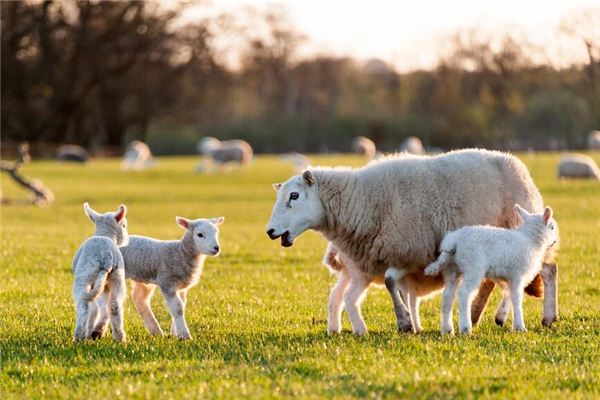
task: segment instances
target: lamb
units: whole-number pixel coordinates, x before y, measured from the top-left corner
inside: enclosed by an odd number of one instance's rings
[[[122,160],[121,168],[125,170],[142,170],[154,165],[153,155],[148,145],[142,141],[134,140],[128,146]]]
[[[422,142],[418,137],[414,136],[410,136],[405,139],[402,143],[400,147],[400,152],[403,152],[413,154],[423,154],[424,150]]]
[[[584,178],[600,180],[600,170],[593,159],[589,156],[578,154],[571,154],[573,155],[568,155],[561,158],[558,165],[558,178]]]
[[[588,148],[591,150],[600,150],[600,131],[594,130],[596,131],[591,131],[588,136]]]
[[[122,249],[125,266],[125,276],[133,281],[132,298],[135,306],[149,332],[154,335],[162,336],[163,332],[154,315],[150,306],[151,298],[156,287],[159,287],[172,317],[171,334],[182,339],[192,339],[185,318],[185,309],[187,301],[187,291],[199,282],[206,256],[218,256],[220,249],[218,238],[218,225],[223,224],[224,218],[200,219],[192,220],[181,217],[176,217],[176,223],[186,231],[180,240],[164,241],[146,237],[132,235],[128,246]]]
[[[197,168],[197,172],[201,172],[213,169],[215,163],[221,167],[236,163],[242,166],[249,164],[253,157],[253,150],[248,142],[241,140],[237,140],[219,141],[218,139],[210,137],[205,137],[198,142],[197,149],[205,157],[204,164],[199,164]]]
[[[376,154],[376,147],[374,142],[370,139],[363,136],[359,136],[354,138],[352,144],[353,151],[361,155],[365,156],[368,160],[372,160]]]
[[[389,267],[406,270],[406,274],[422,274],[423,269],[436,258],[440,242],[446,232],[468,225],[485,224],[509,228],[515,227],[519,222],[513,211],[514,204],[518,203],[532,212],[540,212],[543,208],[542,198],[524,164],[515,157],[504,153],[482,150],[462,150],[435,156],[402,155],[383,158],[360,168],[311,168],[281,184],[275,184],[277,197],[267,229],[267,235],[273,240],[280,238],[283,247],[292,246],[296,238],[308,229],[319,231],[364,272],[373,275],[383,275]],[[542,323],[548,327],[557,319],[557,266],[552,262],[555,251],[550,249],[545,256],[540,278],[536,278],[527,288],[528,293],[540,297],[544,293],[544,314]],[[476,324],[494,287],[493,281],[485,281],[473,303],[472,318]],[[408,311],[402,304],[396,316],[399,330],[414,331]]]
[[[78,341],[91,338],[101,337],[109,315],[112,328],[113,339],[123,343],[126,338],[123,322],[123,304],[126,290],[124,264],[119,248],[128,244],[127,222],[125,216],[128,209],[122,204],[117,211],[100,214],[93,210],[86,201],[83,206],[86,213],[95,225],[96,229],[94,236],[87,239],[78,249],[73,259],[72,268],[74,275],[73,295],[76,309],[76,325],[73,340]],[[100,322],[96,323],[100,310]]]
[[[513,328],[518,331],[526,331],[522,310],[523,288],[540,272],[543,258],[548,248],[553,246],[557,240],[557,226],[552,216],[553,212],[550,207],[546,207],[543,214],[531,214],[516,204],[515,209],[524,222],[514,230],[487,226],[468,226],[446,234],[440,246],[441,253],[438,259],[425,269],[425,275],[433,276],[443,273],[445,286],[442,298],[442,334],[453,334],[452,310],[458,282],[462,278],[459,290],[459,329],[461,333],[471,333],[472,329],[470,313],[472,297],[484,278],[506,282],[512,303],[514,313]]]
[[[360,311],[360,305],[366,296],[369,285],[380,286],[384,284],[384,276],[368,274],[360,270],[352,260],[329,242],[323,260],[323,264],[330,268],[331,272],[338,276],[338,280],[331,291],[328,304],[328,314],[327,331],[329,335],[341,333],[341,314],[345,305],[348,316],[354,333],[358,335],[367,335],[367,328]],[[441,291],[443,283],[442,279],[423,276],[422,274],[408,274],[399,281],[404,303],[410,305],[411,314],[416,331],[421,333],[422,329],[419,317],[418,309],[420,300]]]

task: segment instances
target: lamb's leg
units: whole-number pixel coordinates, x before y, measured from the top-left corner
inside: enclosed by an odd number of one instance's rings
[[[544,285],[544,294],[543,313],[542,326],[551,326],[553,322],[558,321],[558,270],[557,265],[553,263],[551,264],[544,263],[542,269],[541,274]]]
[[[495,286],[495,283],[489,279],[485,279],[479,288],[479,290],[472,303],[471,310],[471,320],[473,325],[478,325],[478,324],[485,309],[490,296]]]
[[[110,289],[110,285],[106,285],[103,291],[97,300],[99,311],[99,317],[90,335],[93,340],[101,338],[104,334],[106,330],[108,323],[109,317],[109,313],[108,309]]]
[[[176,329],[177,336],[181,339],[192,339],[187,325],[185,319],[184,314],[185,310],[185,306],[182,300],[174,289],[169,289],[161,288],[161,291],[165,300],[167,306],[171,315],[174,320]]]
[[[526,330],[523,315],[522,305],[523,301],[523,294],[524,286],[520,280],[516,280],[509,283],[510,291],[513,309],[513,329],[517,331],[525,332]]]
[[[408,293],[409,298],[409,302],[410,312],[415,330],[418,333],[422,332],[423,330],[420,319],[419,310],[420,298],[413,292]]]
[[[89,312],[89,302],[84,298],[85,294],[80,294],[82,295],[78,295],[75,301],[76,307],[76,322],[74,336],[74,341],[81,341],[86,339],[87,335],[86,328],[86,324],[88,320]]]
[[[136,308],[142,319],[146,328],[151,335],[162,336],[163,332],[151,308],[151,300],[155,287],[156,286],[133,281],[132,294],[132,299]]]
[[[344,295],[344,301],[346,309],[353,331],[357,335],[363,335],[367,334],[367,328],[360,311],[360,304],[364,299],[369,282],[365,278],[353,276],[351,281]]]
[[[343,310],[344,300],[344,294],[350,282],[350,277],[345,271],[341,271],[338,276],[338,280],[332,289],[329,297],[328,308],[328,314],[327,331],[329,335],[337,334],[341,332],[341,315]]]
[[[96,301],[97,300],[92,300],[89,304],[89,311],[86,329],[86,338],[93,338],[92,336],[94,328],[98,319],[99,307]]]
[[[503,295],[502,300],[496,312],[495,319],[496,324],[501,327],[505,325],[509,312],[510,314],[511,304],[510,292],[507,287],[502,287],[502,291]]]
[[[471,304],[478,288],[479,288],[484,277],[483,274],[484,269],[476,264],[473,264],[472,268],[463,275],[463,280],[460,286],[459,291],[459,332],[466,334],[471,333],[472,329],[471,312]]]
[[[187,305],[187,290],[188,289],[177,292],[177,294],[183,303],[184,307],[184,309]],[[171,329],[170,333],[174,336],[177,334],[176,327],[175,319],[172,318]]]
[[[111,326],[111,330],[113,339],[120,342],[125,342],[126,338],[126,334],[124,328],[124,312],[123,307],[126,296],[126,285],[124,268],[119,268],[113,270],[110,276],[111,280],[110,284],[111,288],[109,295],[109,315]]]
[[[453,320],[453,309],[458,283],[458,275],[453,271],[445,271],[443,276],[444,280],[444,289],[442,294],[441,327],[441,331],[442,335],[454,335]]]
[[[414,332],[412,323],[409,311],[407,309],[405,304],[400,296],[398,284],[399,281],[404,275],[402,271],[394,268],[389,268],[386,272],[385,281],[385,285],[391,297],[397,322],[397,328],[399,332]]]

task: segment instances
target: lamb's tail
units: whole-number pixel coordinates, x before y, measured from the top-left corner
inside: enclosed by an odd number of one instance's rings
[[[446,246],[446,243],[442,243],[441,252],[437,260],[429,265],[424,271],[425,275],[431,276],[435,276],[440,274],[447,265],[451,262],[454,255],[456,251],[456,247],[454,243]]]
[[[94,282],[88,293],[88,298],[91,300],[96,298],[104,289],[108,275],[109,271],[102,269],[101,269],[98,274],[95,281]]]

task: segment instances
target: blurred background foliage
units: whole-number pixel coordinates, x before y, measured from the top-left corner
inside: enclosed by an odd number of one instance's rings
[[[60,1],[1,2],[1,126],[3,143],[28,140],[39,155],[61,143],[80,144],[100,154],[118,154],[126,143],[136,138],[146,141],[156,154],[193,154],[198,137],[239,138],[249,141],[257,152],[317,152],[349,150],[352,137],[362,135],[372,138],[383,151],[394,151],[406,136],[419,136],[427,146],[445,148],[476,146],[513,150],[583,148],[588,131],[600,128],[600,36],[595,36],[600,22],[599,12],[575,13],[565,17],[561,30],[586,48],[589,59],[587,64],[558,69],[538,56],[544,52],[532,46],[523,38],[508,32],[491,36],[475,29],[459,32],[447,39],[447,47],[434,68],[400,73],[388,63],[375,59],[366,62],[326,54],[302,56],[299,47],[309,39],[294,26],[283,8],[259,11],[248,9],[244,20],[228,15],[186,23],[181,20],[187,3],[176,3],[167,8],[156,2]],[[222,44],[229,42],[239,56],[236,63],[230,62]]]

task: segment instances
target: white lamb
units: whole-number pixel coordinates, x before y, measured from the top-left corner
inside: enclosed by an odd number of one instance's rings
[[[223,217],[208,219],[201,219],[191,220],[180,217],[176,217],[177,224],[186,230],[182,239],[178,240],[164,241],[146,237],[132,235],[128,246],[122,249],[125,266],[126,277],[133,280],[132,298],[136,308],[143,320],[146,327],[151,334],[162,336],[163,333],[149,305],[155,288],[159,287],[172,317],[171,334],[183,339],[192,339],[185,318],[185,310],[187,299],[187,290],[198,283],[200,278],[206,256],[217,256],[220,251],[218,236],[218,226],[224,221]]]
[[[109,315],[112,327],[112,335],[114,339],[121,342],[125,341],[125,333],[123,323],[123,304],[126,290],[124,264],[119,247],[128,245],[128,236],[125,217],[127,208],[122,204],[118,211],[100,214],[93,210],[86,201],[83,206],[85,211],[96,227],[95,234],[83,243],[74,256],[72,267],[74,275],[73,295],[76,309],[76,324],[74,336],[75,341],[100,337]],[[104,323],[96,325],[99,310]]]
[[[459,278],[463,278],[459,290],[459,332],[470,333],[472,329],[470,314],[472,300],[484,278],[505,282],[511,298],[514,313],[513,328],[519,331],[526,331],[522,310],[523,290],[541,270],[542,261],[547,250],[557,242],[557,225],[552,216],[552,209],[547,206],[542,214],[531,214],[517,204],[514,208],[523,221],[516,229],[506,229],[487,226],[468,226],[446,234],[440,246],[441,255],[425,269],[425,274],[433,276],[443,272],[445,286],[442,298],[442,334],[453,334],[452,310]]]

